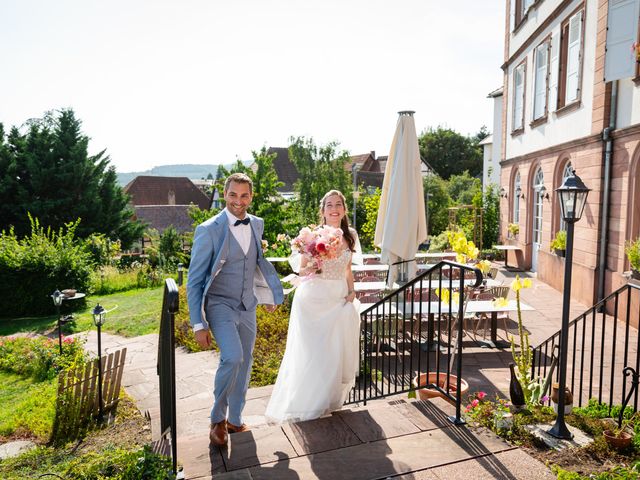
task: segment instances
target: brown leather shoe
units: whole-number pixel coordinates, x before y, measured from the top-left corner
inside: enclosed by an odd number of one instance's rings
[[[222,421],[211,425],[210,432],[210,440],[211,444],[218,446],[223,446],[227,444],[228,438],[227,424],[226,420]]]
[[[228,422],[227,423],[227,429],[229,433],[236,433],[243,432],[251,430],[250,429],[247,425],[243,423],[242,425],[238,426],[236,426]]]

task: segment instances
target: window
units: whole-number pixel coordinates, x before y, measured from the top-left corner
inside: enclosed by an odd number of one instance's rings
[[[583,16],[583,11],[581,10],[571,16],[568,21],[563,24],[561,28],[560,63],[560,73],[558,95],[558,109],[579,100],[580,94],[581,71]]]
[[[528,11],[536,2],[536,0],[512,0],[511,4],[512,14],[512,23],[513,27],[512,30],[516,29],[525,18]]]
[[[535,49],[535,65],[534,88],[534,94],[533,121],[546,117],[547,113],[549,59],[549,53],[550,43],[547,39]]]
[[[572,167],[571,162],[567,162],[563,170],[562,177],[560,184],[560,186],[563,184],[565,179],[570,175],[572,171]],[[559,205],[558,207],[559,213],[558,213],[560,221],[559,222],[559,230],[566,230],[567,225],[562,215],[562,213]]]
[[[513,89],[514,93],[513,102],[513,118],[512,123],[513,127],[511,131],[516,132],[522,131],[524,126],[524,112],[525,90],[526,61],[524,61],[515,68],[513,76],[514,87]]]
[[[520,174],[518,171],[515,176],[514,182],[512,190],[513,202],[513,208],[512,223],[518,224],[519,222],[520,195],[522,190],[521,187],[521,179]]]

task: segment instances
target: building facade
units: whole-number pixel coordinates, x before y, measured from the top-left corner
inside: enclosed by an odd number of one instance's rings
[[[582,219],[575,226],[572,297],[589,305],[626,283],[629,266],[624,252],[625,242],[640,236],[640,79],[635,47],[640,30],[639,0],[507,0],[507,17],[505,33],[502,132],[501,153],[501,233],[506,242],[519,246],[522,251],[509,261],[537,273],[539,279],[559,289],[563,287],[564,259],[550,251],[550,245],[557,232],[565,228],[555,191],[572,168],[591,190]],[[520,225],[518,236],[508,239],[507,227],[513,223]],[[619,74],[621,66],[626,73]]]

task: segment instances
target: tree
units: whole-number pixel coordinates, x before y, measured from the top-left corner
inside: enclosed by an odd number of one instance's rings
[[[449,179],[449,194],[454,203],[458,205],[470,205],[477,192],[481,190],[481,184],[480,180],[471,176],[467,170],[458,175],[452,175]]]
[[[429,175],[423,179],[423,184],[426,203],[428,200],[428,231],[430,236],[437,236],[448,228],[448,208],[452,202],[448,189],[448,183],[437,175]]]
[[[327,191],[334,189],[340,190],[347,198],[351,198],[353,191],[351,173],[344,169],[350,158],[347,150],[337,153],[338,143],[331,142],[323,146],[316,146],[313,140],[302,137],[290,138],[289,157],[298,171],[299,179],[293,187],[298,194],[298,198],[303,218],[310,223],[318,221],[318,214],[319,202]]]
[[[446,181],[452,174],[459,174],[467,170],[473,176],[481,175],[482,169],[482,150],[475,139],[463,136],[451,129],[439,127],[435,129],[430,128],[422,133],[419,138],[420,154],[435,170]]]
[[[265,222],[264,237],[268,242],[275,242],[278,234],[283,232],[284,212],[283,208],[284,200],[279,194],[278,189],[284,184],[279,181],[273,164],[276,154],[267,154],[267,148],[263,146],[260,151],[252,151],[254,161],[253,168],[246,166],[240,159],[228,170],[222,166],[218,167],[215,186],[219,192],[223,192],[225,179],[233,173],[243,173],[251,178],[253,185],[253,199],[249,211],[253,214],[262,218]],[[195,207],[191,207],[189,213],[194,222],[194,226],[214,215],[218,211],[210,211],[204,212]]]
[[[143,226],[132,219],[133,212],[128,205],[128,198],[118,185],[115,170],[104,150],[93,156],[87,154],[89,138],[81,132],[81,122],[75,116],[73,110],[69,109],[55,113],[49,112],[42,118],[28,122],[26,135],[13,126],[5,143],[4,130],[0,130],[0,198],[2,227],[13,225],[17,235],[25,235],[31,231],[26,212],[30,213],[44,224],[57,229],[77,219],[82,219],[75,232],[78,237],[85,238],[94,233],[103,233],[112,239],[120,239],[125,249],[142,234]]]

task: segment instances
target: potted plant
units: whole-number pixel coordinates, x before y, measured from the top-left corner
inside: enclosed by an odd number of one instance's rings
[[[568,386],[565,386],[565,390],[564,394],[565,400],[565,415],[570,414],[573,408],[573,396]],[[551,395],[551,399],[554,412],[558,413],[559,389],[559,383],[553,383],[552,388]]]
[[[603,435],[608,444],[616,449],[623,449],[629,447],[633,439],[634,435],[627,430],[629,425],[636,417],[636,413],[627,419],[623,420],[619,426],[614,423],[612,427],[604,430]]]
[[[550,249],[556,253],[559,257],[565,257],[567,235],[565,230],[561,230],[556,233],[555,237],[552,241],[550,245]]]
[[[495,409],[493,415],[493,420],[495,429],[499,431],[502,430],[508,430],[512,428],[513,424],[513,415],[510,410],[509,404],[503,399],[498,398],[495,404]]]
[[[630,264],[632,278],[636,279],[640,279],[640,236],[631,242],[627,242],[625,249],[625,252]]]
[[[515,239],[519,233],[519,225],[516,223],[509,223],[507,230],[508,230],[508,238],[513,238]]]

